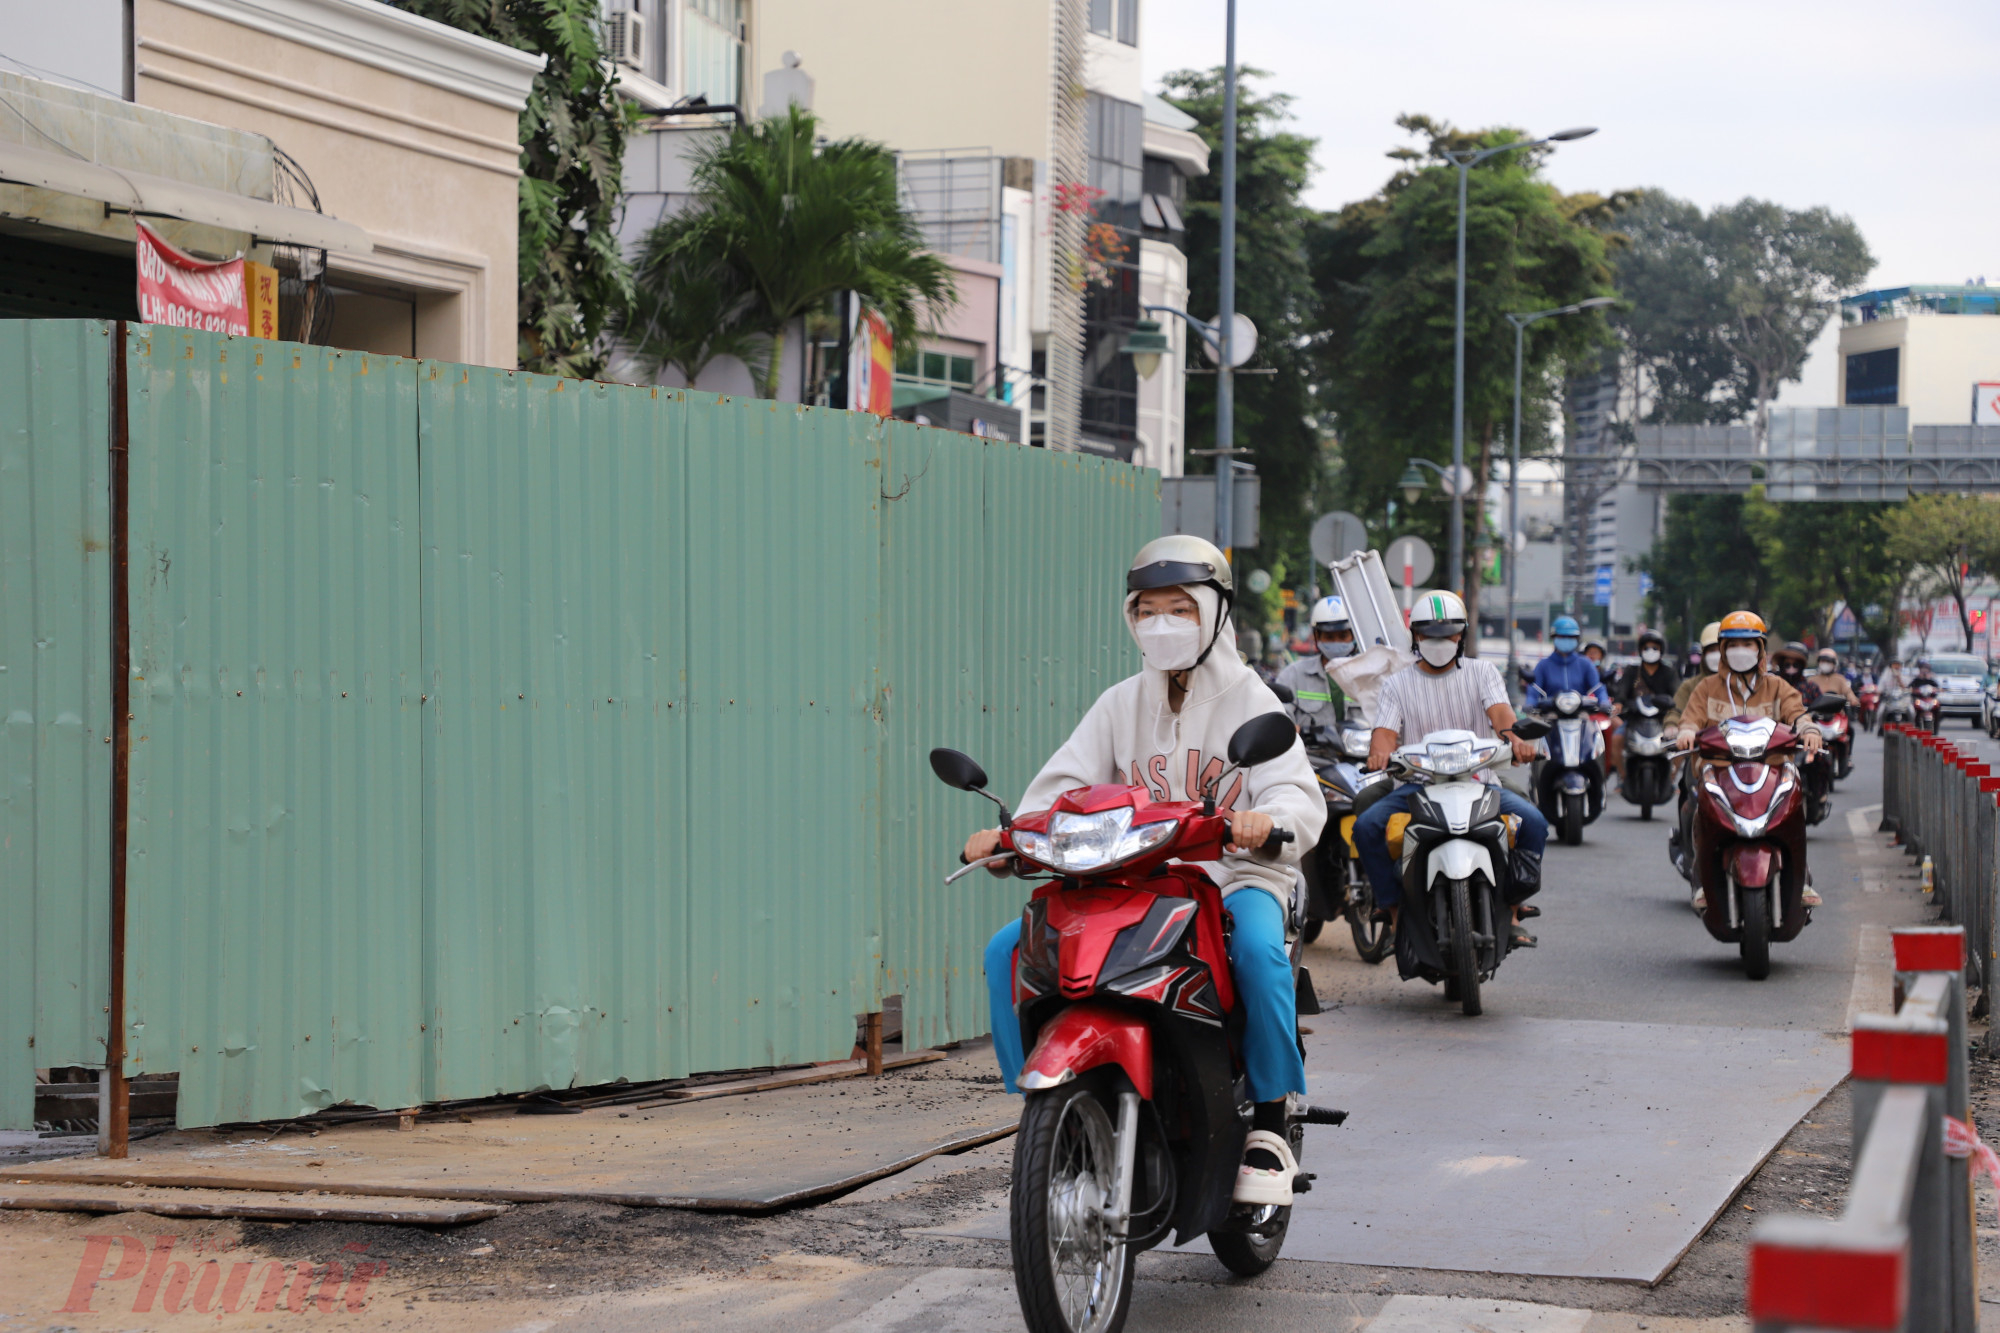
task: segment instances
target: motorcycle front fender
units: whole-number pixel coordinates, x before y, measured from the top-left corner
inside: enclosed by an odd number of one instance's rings
[[[1765,843],[1748,842],[1729,846],[1724,853],[1724,867],[1733,877],[1736,883],[1745,888],[1761,889],[1772,885],[1778,866],[1777,849]]]
[[[1125,1073],[1142,1099],[1153,1099],[1153,1038],[1151,1028],[1134,1014],[1087,1002],[1066,1007],[1040,1029],[1034,1051],[1027,1058],[1017,1083],[1025,1092],[1057,1087],[1102,1066],[1115,1065]]]
[[[1428,869],[1433,882],[1440,876],[1452,879],[1469,879],[1476,873],[1483,873],[1489,885],[1498,883],[1490,853],[1483,844],[1467,839],[1455,839],[1437,845],[1429,851]]]

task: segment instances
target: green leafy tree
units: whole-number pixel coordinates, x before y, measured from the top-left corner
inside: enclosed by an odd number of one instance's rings
[[[1884,643],[1894,633],[1897,595],[1909,565],[1890,553],[1882,521],[1896,506],[1878,502],[1770,502],[1753,495],[1744,504],[1744,522],[1763,555],[1770,593],[1766,605],[1767,620],[1784,627],[1786,637],[1827,639],[1837,604],[1843,602],[1861,619],[1870,604],[1883,608],[1883,615],[1862,625],[1869,638]]]
[[[1281,557],[1295,569],[1311,570],[1308,537],[1311,523],[1328,494],[1315,366],[1307,344],[1314,330],[1316,301],[1306,240],[1318,217],[1301,199],[1311,176],[1315,140],[1283,128],[1290,117],[1290,96],[1255,89],[1268,72],[1239,67],[1236,309],[1257,324],[1258,350],[1247,368],[1271,372],[1234,377],[1233,446],[1248,449],[1262,481],[1260,555],[1275,570]],[[1195,118],[1211,153],[1211,171],[1190,181],[1186,240],[1191,314],[1210,319],[1220,306],[1220,167],[1223,71],[1217,68],[1171,72],[1163,81],[1167,100]],[[1185,437],[1190,448],[1211,448],[1215,430],[1215,378],[1201,375],[1189,380]],[[1211,459],[1189,459],[1189,472],[1213,471]]]
[[[1967,583],[1975,573],[2000,568],[2000,507],[1969,495],[1920,494],[1887,511],[1879,518],[1889,558],[1918,571],[1952,598],[1957,608],[1965,651],[1972,650],[1972,628],[1966,600]]]
[[[1465,132],[1422,115],[1397,121],[1423,144],[1390,154],[1403,164],[1377,197],[1344,208],[1315,240],[1315,275],[1321,295],[1326,398],[1338,426],[1344,485],[1357,513],[1382,514],[1413,454],[1448,463],[1452,429],[1454,294],[1456,269],[1457,173],[1444,158],[1445,151],[1490,147],[1525,137],[1511,129]],[[1596,195],[1566,197],[1539,176],[1544,150],[1524,149],[1491,157],[1470,172],[1467,209],[1466,432],[1468,459],[1481,497],[1491,479],[1493,454],[1512,416],[1514,336],[1505,316],[1614,294],[1602,215],[1609,202]],[[1561,368],[1590,354],[1610,336],[1594,312],[1535,325],[1526,344],[1525,395],[1543,413]],[[1436,486],[1398,517],[1443,550],[1449,511]],[[1468,506],[1465,582],[1475,608],[1482,506]]]
[[[1721,333],[1736,360],[1748,371],[1754,418],[1760,440],[1766,436],[1769,409],[1783,383],[1799,380],[1812,344],[1831,316],[1838,296],[1861,283],[1875,263],[1855,223],[1822,207],[1794,211],[1766,201],[1747,199],[1712,211],[1705,228],[1729,319]]]
[[[1751,530],[1745,515],[1751,497],[1738,494],[1676,496],[1667,511],[1663,532],[1646,555],[1634,562],[1653,578],[1654,596],[1669,624],[1678,622],[1682,641],[1695,642],[1701,626],[1737,609],[1759,609],[1767,603],[1774,583],[1766,559],[1766,550]]]
[[[1731,316],[1707,234],[1707,220],[1697,206],[1657,191],[1647,191],[1612,222],[1624,242],[1615,253],[1617,283],[1625,303],[1610,317],[1620,334],[1648,405],[1646,420],[1673,423],[1720,424],[1738,421],[1754,409],[1749,369],[1739,361],[1723,330]]]
[[[660,327],[679,330],[683,347],[705,311],[736,311],[727,338],[761,337],[768,350],[761,379],[764,396],[775,397],[785,354],[786,330],[796,319],[818,310],[839,292],[851,291],[884,318],[899,346],[915,339],[924,319],[945,311],[958,300],[951,268],[928,248],[919,221],[900,204],[895,157],[882,145],[858,138],[819,143],[817,118],[794,104],[786,113],[735,130],[698,154],[691,170],[697,201],[687,213],[665,221],[646,239],[641,271],[645,308]],[[676,273],[693,273],[699,280],[687,307],[677,307]]]
[[[742,272],[719,249],[715,232],[695,228],[693,216],[681,215],[664,221],[645,237],[635,268],[635,295],[626,315],[616,324],[618,334],[653,378],[672,366],[691,386],[710,362],[730,355],[744,362],[759,383],[768,371],[770,341],[755,295]]]
[[[606,361],[603,335],[631,298],[630,276],[612,227],[622,193],[622,159],[634,112],[614,91],[614,76],[602,55],[598,0],[399,0],[406,10],[512,47],[544,55],[548,62],[535,80],[520,119],[521,179],[519,184],[518,279],[519,362],[525,370],[584,377],[600,375]]]

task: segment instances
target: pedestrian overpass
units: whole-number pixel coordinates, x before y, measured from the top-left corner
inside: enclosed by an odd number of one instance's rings
[[[1602,482],[1628,481],[1648,489],[1686,493],[1741,493],[1759,485],[1772,501],[1832,501],[1897,500],[1922,492],[2000,492],[2000,426],[1911,425],[1907,407],[1773,408],[1766,447],[1760,452],[1751,425],[1636,425],[1629,443],[1601,454],[1575,454],[1566,459],[1571,477]]]

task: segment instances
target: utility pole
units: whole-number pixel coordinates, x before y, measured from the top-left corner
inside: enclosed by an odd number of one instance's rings
[[[1222,139],[1222,169],[1220,211],[1220,254],[1216,420],[1216,544],[1233,565],[1233,374],[1232,343],[1235,308],[1235,274],[1237,134],[1236,0],[1226,0],[1226,54]]]

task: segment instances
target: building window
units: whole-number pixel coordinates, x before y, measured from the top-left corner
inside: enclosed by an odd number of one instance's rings
[[[1145,231],[1169,233],[1172,240],[1185,231],[1186,179],[1172,162],[1159,157],[1146,157],[1144,161],[1140,222]]]
[[[711,105],[739,105],[745,32],[745,6],[742,0],[686,0],[683,29],[685,93],[705,97]]]
[[[1130,358],[1120,351],[1139,314],[1139,259],[1144,177],[1143,114],[1140,105],[1091,94],[1087,114],[1089,182],[1094,192],[1091,255],[1085,305],[1081,426],[1085,435],[1116,446],[1121,456],[1128,457],[1136,439],[1138,380]]]
[[[1900,348],[1891,348],[1850,355],[1845,360],[1845,402],[1850,405],[1895,405],[1898,400]]]
[[[928,349],[903,348],[897,352],[896,378],[899,383],[933,386],[946,390],[955,389],[971,393],[977,380],[975,358],[944,351]]]
[[[1089,27],[1091,32],[1130,45],[1138,45],[1138,12],[1139,0],[1089,0]]]

